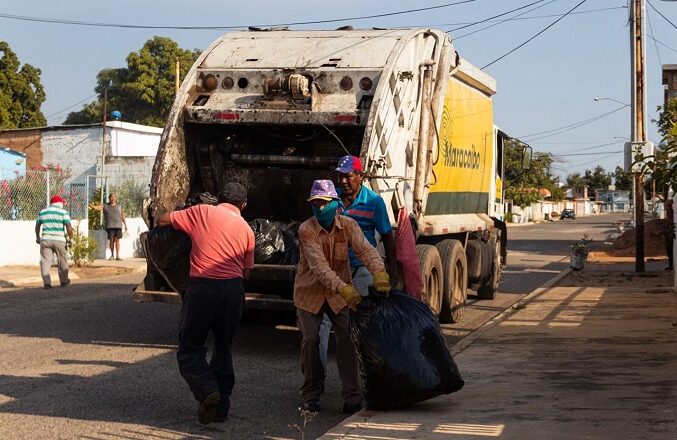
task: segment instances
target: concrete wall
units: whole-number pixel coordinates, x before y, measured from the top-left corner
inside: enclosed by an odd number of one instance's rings
[[[35,242],[34,221],[0,221],[0,233],[3,238],[3,244],[0,253],[0,266],[15,265],[38,265],[40,260],[39,251],[39,245]],[[148,229],[142,218],[127,219],[129,233],[121,241],[121,258],[142,257],[139,235]],[[105,237],[105,231],[95,231],[95,237],[99,243],[97,258],[106,258],[110,255]],[[79,225],[81,234],[87,234],[87,223],[83,221]]]
[[[86,175],[95,175],[97,159],[101,156],[101,127],[81,127],[76,129],[58,130],[45,130],[42,135],[43,162],[58,164],[64,169],[71,169],[72,181],[85,182]]]
[[[108,185],[119,185],[126,181],[131,180],[149,185],[155,160],[155,156],[111,156],[106,158],[106,174],[108,177]],[[97,163],[97,169],[100,169],[100,163]]]

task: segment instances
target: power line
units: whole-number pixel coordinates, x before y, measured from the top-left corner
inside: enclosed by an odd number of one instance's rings
[[[553,135],[560,134],[596,121],[619,111],[629,106],[624,104],[624,106],[585,120],[580,121],[560,127],[530,134],[528,135],[519,136],[520,139],[530,138],[535,136],[544,135],[534,139],[530,139],[529,142],[531,142],[548,137]]]
[[[603,160],[618,154],[617,152],[613,152],[613,153],[607,155],[599,158],[594,159],[594,160],[581,163],[573,164],[570,165],[569,168],[574,167],[581,167],[589,165],[595,163],[597,163]]]
[[[675,49],[659,40],[651,36],[648,37],[656,43],[657,43],[674,52],[677,52],[677,49]]]
[[[272,24],[243,25],[231,26],[164,26],[142,25],[133,25],[114,23],[92,22],[76,20],[57,19],[36,17],[5,14],[0,14],[0,18],[23,21],[84,26],[120,28],[131,29],[163,29],[186,30],[214,30],[241,29],[249,26],[260,27],[275,27],[330,23],[336,22],[351,21],[385,17],[439,9],[478,1],[476,0],[458,0],[460,1],[433,6],[392,12],[363,16],[349,17],[334,19]]]
[[[676,25],[664,15],[657,9],[655,8],[651,2],[647,0],[647,2],[651,8],[670,24],[673,28],[677,29],[677,25]]]
[[[449,33],[479,24],[483,23],[519,10],[524,9],[536,4],[541,3],[546,0],[538,0],[532,3],[498,14],[479,21],[470,23],[447,31],[445,31]]]
[[[651,20],[651,14],[646,14],[647,16],[647,21],[649,25],[650,35],[654,43],[655,48],[657,55],[659,63],[661,66],[663,64],[661,60],[660,53],[658,49],[658,45],[655,39],[654,37],[653,39],[654,33]]]
[[[588,0],[582,0],[578,4],[568,11],[562,16],[557,19],[540,31],[525,41],[503,55],[482,67],[481,71],[497,62],[516,51],[537,37],[542,34],[557,23],[563,19],[580,6]]]
[[[610,154],[620,153],[624,151],[622,150],[618,150],[614,151],[597,152],[593,153],[581,153],[565,154],[561,154],[557,155],[553,154],[554,157],[560,157],[581,156],[587,156],[602,155],[612,153]]]
[[[613,142],[608,142],[595,145],[571,150],[567,150],[568,153],[573,153],[581,151],[587,151],[605,147],[616,144],[619,142],[617,141],[611,141]],[[554,154],[558,154],[556,153],[551,153]],[[550,144],[550,142],[547,143]]]
[[[94,93],[96,94],[91,95],[72,105],[56,112],[46,116],[45,118],[47,119],[51,117],[55,116],[68,110],[96,96],[98,96],[98,93]]]
[[[500,20],[482,28],[463,34],[454,38],[454,41],[458,41],[460,39],[465,37],[482,31],[499,25],[511,20],[519,17],[535,10],[546,6],[558,0],[551,0],[546,3],[536,6],[533,8],[516,15],[516,16]]]
[[[431,23],[402,26],[398,26],[390,27],[393,29],[405,29],[414,27],[437,28],[442,28],[452,26],[473,25],[479,22],[457,22],[455,23],[445,23],[429,24]],[[545,18],[561,17],[565,14],[555,14],[539,15],[523,17],[521,15],[501,20],[483,20],[483,22],[490,23],[502,23],[506,21],[514,21],[531,20]],[[621,9],[627,9],[627,6],[616,6],[618,7],[613,7],[594,9],[573,12],[569,15],[575,15],[593,13]]]

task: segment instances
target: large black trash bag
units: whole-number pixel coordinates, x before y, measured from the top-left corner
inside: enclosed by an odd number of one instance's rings
[[[160,273],[165,279],[171,288],[178,292],[183,297],[189,277],[190,266],[191,238],[185,233],[175,229],[170,226],[159,226],[152,228],[148,233],[148,237],[147,256]]]
[[[392,289],[389,299],[382,295],[372,293],[362,301],[356,312],[351,313],[351,335],[357,350],[365,404],[368,409],[388,409],[410,405],[443,394],[451,393],[461,389],[464,383],[447,347],[437,320],[427,305],[411,297],[405,292]]]
[[[256,218],[248,223],[254,232],[255,242],[255,252],[254,261],[258,264],[280,264],[284,258],[285,250],[285,243],[283,234],[276,224],[266,219]]]
[[[279,222],[273,222],[269,220],[260,218],[256,218],[248,223],[254,232],[255,240],[255,263],[260,264],[293,265],[297,264],[299,260],[299,255],[297,234],[298,226],[293,223],[289,225]]]

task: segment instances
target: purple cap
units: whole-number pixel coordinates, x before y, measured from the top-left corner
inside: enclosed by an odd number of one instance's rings
[[[319,199],[329,201],[333,199],[339,200],[339,198],[334,186],[333,182],[330,180],[315,180],[312,185],[310,193],[310,197],[306,200],[311,201],[315,199]]]
[[[348,174],[354,171],[357,172],[363,172],[363,167],[360,159],[357,157],[349,155],[339,158],[338,167],[334,170],[343,174]]]

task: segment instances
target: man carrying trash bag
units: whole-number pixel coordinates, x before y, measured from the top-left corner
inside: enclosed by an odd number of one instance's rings
[[[301,368],[305,378],[300,393],[302,400],[301,410],[320,412],[319,398],[322,392],[325,374],[319,355],[319,332],[324,312],[328,315],[332,323],[337,341],[337,364],[340,378],[343,385],[344,413],[352,414],[362,409],[362,397],[359,386],[356,353],[351,340],[348,308],[354,309],[363,298],[351,283],[348,254],[349,246],[373,276],[375,290],[387,294],[390,290],[389,278],[380,255],[367,240],[356,222],[351,218],[339,215],[337,211],[341,205],[333,183],[329,180],[316,180],[313,184],[308,201],[312,204],[313,216],[302,224],[299,229],[300,258],[294,288],[294,301],[297,308],[297,325],[302,334],[301,351]]]

